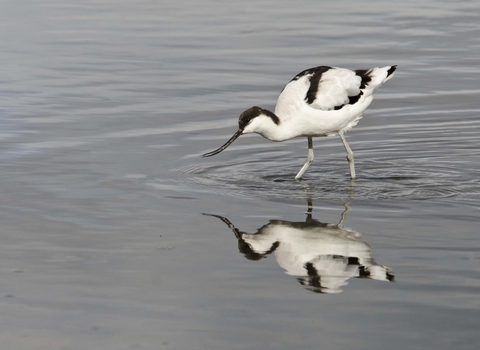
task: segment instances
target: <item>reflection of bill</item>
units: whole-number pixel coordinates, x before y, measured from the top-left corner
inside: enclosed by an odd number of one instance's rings
[[[299,282],[311,291],[322,293],[341,293],[341,287],[347,284],[347,280],[353,277],[389,281],[394,281],[394,274],[388,267],[377,265],[372,257],[370,246],[360,239],[361,234],[342,225],[348,206],[339,224],[330,224],[322,223],[312,218],[310,208],[305,222],[294,222],[279,220],[272,220],[253,234],[246,233],[239,230],[227,219],[218,215],[204,214],[219,218],[233,231],[238,240],[240,252],[244,254],[247,259],[258,260],[274,251],[278,263],[289,275],[296,276]]]

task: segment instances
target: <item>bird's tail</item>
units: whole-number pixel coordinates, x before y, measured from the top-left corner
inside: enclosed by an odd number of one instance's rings
[[[394,66],[388,66],[381,69],[383,69],[387,68],[387,76],[385,80],[383,81],[385,82],[389,80],[394,76],[394,72],[396,71],[397,65],[392,65]]]
[[[370,78],[372,79],[370,84],[375,90],[379,87],[384,83],[392,78],[397,67],[397,65],[393,65],[391,66],[387,66],[379,68],[373,68],[369,74]]]
[[[393,65],[394,66],[389,66],[372,68],[363,72],[364,77],[362,78],[363,92],[365,96],[370,96],[384,83],[393,77],[397,66]],[[359,71],[357,70],[357,76]]]

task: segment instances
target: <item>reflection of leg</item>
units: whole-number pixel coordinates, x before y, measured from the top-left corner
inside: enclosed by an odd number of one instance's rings
[[[307,213],[306,213],[307,215],[306,222],[309,222],[307,221],[312,220],[313,202],[310,196],[309,198],[308,196],[307,200],[308,204]]]
[[[354,188],[355,182],[352,178],[352,180],[350,180],[350,186],[347,191],[348,196],[345,201],[344,204],[344,208],[346,209],[342,212],[341,217],[341,219],[338,225],[339,226],[343,226],[343,224],[346,219],[346,215],[350,209],[350,203],[354,198]]]
[[[354,163],[354,157],[353,153],[348,144],[343,134],[341,132],[339,135],[341,138],[347,153],[347,159],[349,163],[350,166],[351,178],[354,179],[356,178]]]
[[[348,201],[344,204],[345,210],[342,212],[340,221],[337,226],[343,226],[343,224],[346,219],[346,215],[348,212],[350,208],[349,206],[349,202]]]
[[[301,178],[302,176],[308,168],[313,161],[314,159],[313,146],[312,137],[308,137],[308,155],[305,163],[299,172],[295,177],[296,180]]]

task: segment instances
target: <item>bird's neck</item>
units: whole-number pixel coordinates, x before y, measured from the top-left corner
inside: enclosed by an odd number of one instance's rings
[[[264,115],[259,121],[255,128],[255,132],[272,141],[283,141],[288,139],[292,137],[289,128],[285,125],[287,124],[286,120],[282,118],[278,115],[270,111],[263,109]]]

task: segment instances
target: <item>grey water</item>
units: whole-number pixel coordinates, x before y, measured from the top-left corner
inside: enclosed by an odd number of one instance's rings
[[[480,13],[477,1],[299,1],[98,1],[46,1],[3,1],[0,5],[0,339],[1,349],[472,349],[480,348],[480,219]],[[274,143],[255,135],[242,136],[224,152],[212,158],[199,157],[223,144],[236,130],[238,114],[255,104],[272,110],[283,86],[299,71],[322,64],[354,69],[398,64],[397,75],[378,90],[373,102],[358,125],[346,135],[355,156],[358,180],[351,182],[343,145],[338,137],[314,138],[315,161],[300,181],[292,181],[307,156],[306,138]]]

